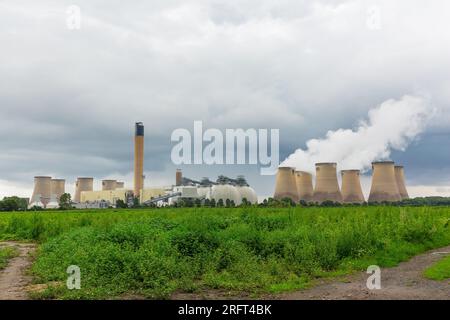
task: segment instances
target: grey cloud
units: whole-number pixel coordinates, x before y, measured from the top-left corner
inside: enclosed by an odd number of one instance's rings
[[[450,5],[444,0],[433,6],[417,1],[290,1],[134,1],[130,4],[119,1],[76,1],[83,13],[81,31],[70,31],[65,27],[66,9],[73,1],[55,1],[8,0],[1,3],[0,20],[2,49],[0,53],[0,132],[1,136],[0,178],[19,182],[30,181],[33,174],[47,172],[69,177],[84,173],[100,177],[115,173],[125,174],[131,170],[132,126],[135,121],[144,121],[146,126],[146,168],[151,171],[165,171],[170,165],[170,132],[182,126],[191,130],[194,120],[204,120],[207,127],[228,128],[281,128],[280,160],[312,138],[324,136],[328,130],[351,127],[374,106],[390,98],[398,98],[405,94],[428,94],[436,107],[438,115],[420,142],[403,153],[397,153],[392,156],[408,165],[410,184],[445,184],[449,177],[434,169],[437,163],[448,171],[449,153],[431,147],[446,142],[450,127],[449,62],[450,46],[447,15]],[[379,5],[382,18],[382,29],[375,32],[365,26],[368,5]],[[271,192],[272,178],[257,177],[258,169],[248,171],[262,193]],[[192,173],[207,175],[232,169],[219,167],[204,167]],[[424,151],[434,155],[434,162],[423,157]]]

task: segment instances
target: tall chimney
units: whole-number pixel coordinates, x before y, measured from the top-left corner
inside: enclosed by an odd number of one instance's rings
[[[400,195],[402,200],[405,199],[409,199],[409,196],[406,187],[405,182],[404,171],[404,167],[402,166],[395,166],[394,168],[397,185],[399,192]]]
[[[313,196],[314,190],[313,192],[312,174],[309,173],[304,171],[295,171],[295,178],[296,182],[299,201],[303,201],[310,202],[313,200]]]
[[[316,163],[316,183],[314,191],[314,202],[321,203],[325,201],[342,202],[342,196],[339,187],[337,177],[336,167],[336,163]]]
[[[117,186],[117,182],[116,180],[112,180],[106,179],[108,180],[102,180],[102,191],[111,191],[116,190]]]
[[[140,192],[144,186],[144,171],[143,167],[144,163],[144,126],[142,122],[137,122],[135,125],[135,138],[134,143],[135,141],[134,164],[134,197],[140,197]]]
[[[400,201],[401,197],[398,189],[395,175],[394,162],[392,161],[378,161],[372,163],[372,181],[370,193],[369,197],[368,202],[393,202]]]
[[[274,199],[279,200],[285,198],[289,198],[295,202],[299,202],[298,197],[297,189],[294,172],[295,170],[290,167],[279,167],[277,172],[276,179],[276,183],[274,195]]]
[[[50,201],[51,197],[51,192],[52,178],[48,176],[37,176],[35,177],[34,178],[34,188],[32,196],[30,200],[30,204],[31,206],[35,205],[42,204],[45,209],[47,205]]]
[[[79,203],[80,203],[81,199],[81,192],[84,191],[93,191],[93,182],[94,182],[92,177],[79,177],[76,182],[76,186],[75,193],[74,202]]]
[[[182,184],[182,173],[181,169],[177,169],[176,172],[176,186],[181,186]]]
[[[364,203],[365,201],[361,186],[360,179],[360,170],[341,170],[342,182],[342,199],[344,203]]]
[[[60,202],[60,198],[65,192],[65,180],[63,179],[52,179],[51,182],[51,198],[52,198],[58,203]]]

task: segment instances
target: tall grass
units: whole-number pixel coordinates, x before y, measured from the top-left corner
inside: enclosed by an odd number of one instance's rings
[[[70,291],[63,286],[47,290],[46,297],[59,298],[99,298],[118,297],[124,294],[139,294],[151,298],[166,298],[176,291],[196,291],[211,289],[257,293],[290,290],[304,287],[314,278],[365,269],[370,264],[390,266],[426,249],[450,244],[450,209],[444,208],[355,207],[351,208],[246,208],[226,209],[214,208],[95,211],[0,214],[0,238],[36,240],[42,243],[33,270],[37,282],[44,283],[55,281],[64,283],[67,278],[66,270],[69,265],[78,265],[81,269],[82,289]]]

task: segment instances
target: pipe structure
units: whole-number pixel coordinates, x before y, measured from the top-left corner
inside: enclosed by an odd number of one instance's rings
[[[404,167],[402,166],[395,166],[394,168],[397,185],[399,192],[400,195],[402,200],[405,199],[409,199],[409,195],[406,188],[404,172]]]
[[[304,171],[295,171],[295,177],[298,195],[299,201],[311,202],[313,199],[313,195],[314,193],[312,179],[312,174]]]
[[[360,180],[360,170],[341,170],[342,184],[342,201],[345,203],[357,203],[361,204],[365,202],[364,196],[362,190]]]
[[[65,192],[65,180],[63,179],[52,179],[51,182],[51,198],[55,200],[59,205],[60,199],[60,198]]]
[[[316,182],[314,192],[313,201],[319,203],[326,202],[324,201],[342,202],[342,196],[340,191],[338,182],[337,177],[336,167],[336,163],[316,163]]]
[[[81,197],[81,192],[84,191],[93,191],[93,185],[94,179],[91,177],[79,177],[76,182],[76,188],[75,193],[74,202],[79,203],[80,203]]]
[[[181,186],[182,184],[183,178],[181,169],[177,169],[176,172],[176,186]]]
[[[144,161],[144,126],[142,122],[138,122],[135,124],[135,128],[134,147],[135,145],[134,154],[134,197],[140,197],[140,193],[144,186],[144,167],[143,169]]]
[[[102,191],[111,191],[116,190],[117,186],[117,182],[116,180],[112,180],[108,179],[106,180],[102,180]]]
[[[34,179],[34,188],[31,199],[30,200],[30,204],[31,206],[36,204],[42,204],[45,209],[48,203],[49,203],[51,198],[51,194],[52,178],[48,176],[35,176]]]
[[[370,193],[369,197],[368,202],[396,202],[402,200],[398,189],[397,182],[395,175],[394,162],[392,161],[378,161],[372,163],[372,181]]]
[[[295,202],[299,202],[297,189],[294,172],[295,172],[294,168],[288,167],[279,167],[277,173],[276,178],[276,182],[274,195],[274,199],[278,200],[282,200],[284,198],[289,198]]]

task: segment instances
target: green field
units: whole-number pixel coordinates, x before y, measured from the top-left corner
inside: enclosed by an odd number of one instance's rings
[[[36,241],[40,244],[32,271],[36,283],[53,283],[46,291],[34,295],[38,298],[118,298],[136,294],[148,298],[169,298],[173,292],[202,292],[209,290],[254,295],[299,289],[309,285],[314,278],[338,275],[365,269],[370,265],[391,266],[425,250],[450,245],[450,207],[383,207],[300,208],[173,208],[136,210],[64,211],[25,213],[0,213],[0,239]],[[69,265],[78,265],[81,270],[81,290],[68,290],[65,286],[67,275],[66,270]]]
[[[432,266],[425,270],[425,276],[430,279],[437,280],[443,280],[450,279],[450,256],[447,256]]]

